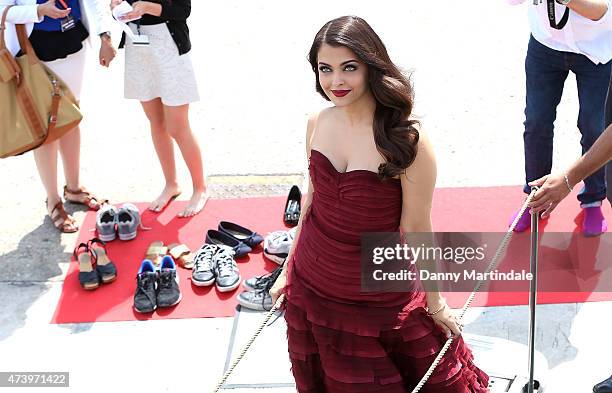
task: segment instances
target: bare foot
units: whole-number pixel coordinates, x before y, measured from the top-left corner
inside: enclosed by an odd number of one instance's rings
[[[194,191],[194,192],[186,208],[177,215],[179,217],[190,217],[195,215],[199,213],[203,209],[209,198],[208,192],[204,191]]]
[[[171,185],[166,185],[160,196],[154,201],[150,204],[148,209],[154,212],[160,212],[165,209],[166,206],[181,193],[180,189],[179,189],[178,185],[169,186]]]

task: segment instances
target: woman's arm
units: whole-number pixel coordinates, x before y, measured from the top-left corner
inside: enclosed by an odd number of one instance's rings
[[[575,12],[584,17],[592,20],[597,21],[604,17],[609,8],[610,4],[610,0],[571,0],[567,7],[571,9]]]
[[[15,0],[0,0],[0,17],[4,12],[5,8],[8,6],[12,6],[8,12],[6,22],[13,24],[21,24],[36,23],[41,21],[44,15],[39,15],[39,7],[43,5],[34,4],[22,5],[15,5],[17,4]]]
[[[433,149],[426,135],[421,132],[417,148],[417,155],[413,163],[401,177],[402,193],[402,212],[400,222],[400,228],[405,240],[410,244],[418,239],[419,245],[423,242],[434,245],[434,239],[431,218],[432,200],[436,182],[437,170]],[[437,325],[445,332],[448,337],[452,334],[458,335],[462,332],[457,321],[438,290],[435,282],[428,281],[425,285],[428,311]],[[435,269],[436,261],[419,261],[420,268],[431,271]]]
[[[125,18],[136,18],[141,17],[145,14],[147,14],[160,17],[167,20],[186,20],[190,16],[191,8],[191,4],[190,0],[175,0],[171,1],[167,0],[162,0],[161,2],[139,1],[136,2],[132,5],[133,11],[125,15]]]
[[[299,239],[303,220],[308,211],[311,206],[314,188],[309,176],[309,183],[307,192],[304,199],[301,204],[301,212],[293,242],[286,259],[281,273],[277,279],[274,286],[269,290],[272,298],[274,304],[284,290],[288,268],[292,258],[295,249]],[[311,116],[308,121],[306,139],[306,155],[309,160],[310,157],[311,145],[314,129],[315,131],[318,114]]]
[[[286,260],[288,262],[284,265],[282,274],[285,275],[287,270],[288,265],[298,240],[302,225],[303,218],[308,210],[312,202],[313,193],[314,187],[307,172],[308,180],[308,189],[301,204],[301,212],[294,239]],[[306,146],[306,156],[308,160],[310,157],[310,151],[313,132],[316,127],[316,123],[318,114],[310,116],[307,123]]]

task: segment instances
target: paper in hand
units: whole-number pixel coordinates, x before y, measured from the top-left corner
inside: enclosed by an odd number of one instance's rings
[[[124,16],[133,10],[133,7],[126,1],[124,1],[120,3],[120,4],[113,8],[112,13],[115,19],[121,22],[127,23],[128,22],[135,20],[140,19],[140,17],[129,19],[122,19]]]

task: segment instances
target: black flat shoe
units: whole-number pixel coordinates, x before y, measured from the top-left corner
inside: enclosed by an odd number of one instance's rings
[[[218,226],[218,230],[244,243],[250,247],[253,248],[260,244],[264,239],[261,235],[237,224],[230,222],[225,221],[221,221]]]
[[[597,384],[593,387],[593,392],[596,393],[612,393],[612,376],[607,379]]]
[[[253,250],[248,245],[225,233],[217,230],[208,230],[206,236],[205,242],[208,244],[225,245],[231,247],[235,253],[235,257],[240,257],[246,255]]]
[[[299,221],[301,210],[301,192],[298,186],[294,185],[290,190],[286,203],[284,213],[284,223],[290,226],[296,226]]]

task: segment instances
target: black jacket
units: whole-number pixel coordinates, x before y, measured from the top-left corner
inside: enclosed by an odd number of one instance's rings
[[[160,16],[145,15],[138,21],[142,25],[152,25],[164,23],[167,24],[168,29],[176,45],[180,55],[187,53],[191,50],[191,44],[189,34],[189,30],[186,22],[191,12],[191,0],[152,0],[157,3],[161,3],[162,11]],[[125,43],[126,36],[124,32],[119,48],[123,48]],[[127,0],[131,4],[137,0]]]

